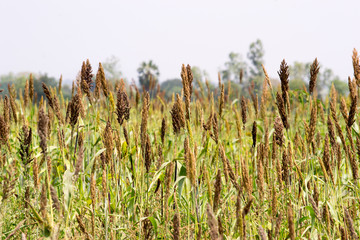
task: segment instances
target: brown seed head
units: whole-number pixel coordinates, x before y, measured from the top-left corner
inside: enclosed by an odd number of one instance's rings
[[[330,115],[328,115],[327,126],[328,126],[328,130],[330,138],[330,142],[332,146],[334,146],[336,142],[336,138],[334,126],[331,120]]]
[[[295,225],[294,221],[293,210],[291,205],[291,201],[289,204],[288,202],[287,209],[287,215],[288,223],[289,233],[289,237],[291,240],[295,240]]]
[[[311,112],[309,126],[309,132],[307,134],[308,138],[308,142],[311,143],[312,143],[314,139],[314,135],[316,130],[317,118],[317,107],[314,101],[311,107]]]
[[[311,95],[313,93],[316,86],[317,75],[318,75],[320,67],[319,68],[319,64],[317,59],[316,57],[312,64],[310,68],[310,74],[309,91]]]
[[[58,93],[60,93],[62,89],[62,82],[63,78],[61,74],[60,76],[58,88]]]
[[[212,124],[213,134],[211,136],[216,143],[218,143],[219,134],[218,127],[218,121],[216,115],[217,114],[213,114],[212,120]]]
[[[180,238],[180,219],[178,211],[176,211],[172,221],[173,221],[173,239],[175,240],[179,240]]]
[[[282,181],[284,181],[286,185],[289,185],[289,159],[288,155],[286,151],[283,152],[282,161]]]
[[[53,96],[52,98],[51,93],[49,89],[45,83],[43,81],[42,83],[42,87],[46,97],[48,101],[50,107],[53,109],[55,108],[54,103]]]
[[[91,94],[90,96],[91,91],[89,86],[87,82],[84,78],[81,78],[81,90],[85,93],[88,98],[90,103],[92,103],[91,98]]]
[[[184,112],[182,107],[182,103],[178,94],[176,94],[176,100],[170,112],[172,116],[172,122],[174,134],[178,134],[180,132],[181,128],[184,128],[185,126],[185,121]]]
[[[315,213],[316,218],[319,220],[321,220],[320,216],[320,212],[318,207],[316,203],[312,197],[310,196],[312,195],[308,195],[308,197],[309,201],[312,206],[313,209]]]
[[[258,228],[259,235],[261,240],[267,240],[267,237],[265,231],[260,224]]]
[[[251,196],[248,201],[244,207],[242,211],[243,216],[245,216],[249,213],[252,203],[254,199],[252,196]]]
[[[47,212],[46,208],[47,204],[47,197],[46,184],[42,184],[41,194],[40,199],[40,212],[44,220],[45,218],[46,220]]]
[[[96,75],[96,82],[97,82],[101,83],[101,87],[103,91],[103,94],[106,96],[104,97],[108,97],[109,93],[108,85],[105,77],[105,73],[101,63],[99,63],[99,66],[98,71]]]
[[[257,131],[257,125],[256,121],[253,122],[252,133],[252,138],[253,142],[252,146],[254,149],[256,145]]]
[[[243,157],[241,159],[242,178],[245,188],[249,197],[250,195],[251,197],[253,188],[251,179],[250,179],[248,166],[246,160],[245,161]]]
[[[149,134],[146,134],[145,152],[145,160],[144,158],[145,162],[146,172],[149,173],[152,161],[151,152],[151,144],[149,136]]]
[[[215,212],[216,212],[220,204],[221,186],[221,172],[219,168],[217,173],[215,182],[214,187],[214,193],[213,208]]]
[[[359,238],[356,233],[354,225],[353,220],[348,211],[347,208],[344,207],[345,218],[347,227],[348,227],[351,238],[352,239],[356,240],[359,239]]]
[[[33,101],[34,97],[34,82],[32,74],[30,74],[29,79],[29,93],[30,101]]]
[[[166,129],[166,122],[164,117],[162,120],[161,128],[161,132],[160,130],[161,134],[161,140],[163,146],[164,144]]]
[[[38,189],[39,185],[39,171],[38,167],[37,158],[35,157],[33,161],[33,179],[35,188]]]
[[[70,114],[70,123],[73,128],[76,124],[77,123],[80,112],[80,108],[81,100],[78,92],[72,99],[69,103],[68,107]]]
[[[124,120],[128,120],[130,115],[130,106],[128,97],[125,91],[122,91],[121,88],[120,88],[117,93],[117,98],[116,109],[117,119],[121,127],[121,124],[122,126]]]
[[[281,116],[281,119],[283,123],[283,125],[287,130],[289,127],[285,106],[283,99],[280,95],[281,94],[277,93],[276,98],[277,102],[276,102],[280,116]]]
[[[47,146],[48,128],[48,121],[49,121],[48,117],[45,113],[43,109],[41,108],[38,113],[38,134],[40,138],[40,146],[44,154],[45,152],[46,154]]]
[[[145,92],[143,98],[143,107],[141,113],[142,117],[141,126],[141,145],[144,152],[145,150],[146,141],[147,133],[147,125],[148,117],[150,102],[150,97],[148,92]]]
[[[242,95],[241,104],[241,113],[243,125],[243,129],[245,129],[245,125],[247,120],[247,110],[246,101],[244,97]]]
[[[14,87],[14,85],[12,85],[8,84],[8,88],[9,94],[10,102],[12,113],[15,123],[17,123],[17,107],[15,101],[16,97],[16,93]]]
[[[50,186],[50,192],[53,204],[53,208],[54,208],[58,211],[60,211],[60,201],[59,201],[57,193],[55,188],[51,185]]]
[[[87,59],[86,62],[86,68],[84,76],[84,78],[87,83],[87,84],[91,90],[93,87],[93,79],[92,81],[93,76],[92,71],[92,67],[89,61],[89,59]]]
[[[358,97],[356,89],[353,89],[357,87],[355,87],[350,91],[351,95],[351,104],[347,121],[347,126],[350,128],[353,124],[355,122],[355,118],[357,109],[357,105]],[[350,82],[350,79],[349,80]]]
[[[272,85],[270,79],[266,70],[263,64],[262,65],[263,70],[265,77],[265,81],[268,85],[271,91],[272,91]]]
[[[224,95],[225,97],[224,88],[224,84],[222,84],[221,87],[221,93],[219,99],[219,116],[221,119],[223,110],[225,104],[225,100]]]
[[[206,208],[207,216],[207,222],[210,229],[210,236],[212,240],[219,240],[220,238],[219,239],[218,227],[218,223],[212,210],[210,205],[208,203]]]
[[[83,132],[80,132],[78,136],[78,147],[79,149],[77,155],[75,167],[74,180],[74,182],[76,182],[78,178],[78,176],[83,167],[84,155],[84,147],[83,140],[84,142],[83,136]]]
[[[240,69],[239,76],[239,81],[241,85],[243,81],[243,77],[244,73],[243,69]]]
[[[128,147],[130,145],[130,141],[127,129],[125,125],[123,125],[123,134],[125,138],[127,145]]]
[[[275,133],[275,137],[276,143],[280,146],[284,145],[283,144],[283,124],[281,119],[278,115],[275,119],[274,124]]]
[[[280,69],[278,72],[279,77],[280,77],[282,93],[283,102],[286,103],[287,101],[286,93],[288,92],[289,88],[289,68],[286,62],[285,63],[285,59],[283,59],[282,63],[281,61]]]
[[[49,88],[48,88],[44,82],[43,81],[42,86],[43,90],[45,94],[49,104],[52,109],[60,122],[63,122],[63,119],[60,111],[60,107],[58,99],[56,95],[52,96],[52,95]]]
[[[25,86],[24,89],[24,95],[23,93],[24,97],[23,95],[24,103],[25,108],[28,104],[29,100],[29,80],[26,80]]]
[[[187,65],[186,69],[184,63],[182,66],[181,75],[183,87],[183,90],[185,98],[185,102],[186,110],[185,108],[186,115],[186,119],[190,120],[190,106],[192,90],[192,86],[193,76],[190,65]]]
[[[20,155],[23,165],[25,166],[27,165],[32,161],[31,154],[32,153],[30,147],[31,147],[32,133],[32,129],[27,126],[28,125],[23,125],[19,136],[18,139],[20,143],[19,155]]]
[[[354,71],[354,76],[356,80],[358,86],[360,86],[360,68],[359,57],[356,49],[354,47],[352,58],[353,67]]]
[[[2,144],[6,144],[8,139],[8,125],[7,127],[8,123],[5,120],[1,114],[0,116],[0,140]]]
[[[108,120],[105,128],[103,132],[103,142],[106,149],[106,162],[107,164],[111,161],[112,157],[113,150],[114,144],[114,140],[112,131],[111,122],[109,121]]]

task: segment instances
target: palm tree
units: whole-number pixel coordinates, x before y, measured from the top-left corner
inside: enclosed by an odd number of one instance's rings
[[[145,61],[141,63],[139,69],[138,67],[137,71],[139,75],[139,80],[140,84],[144,87],[144,89],[148,91],[151,90],[150,87],[150,80],[152,79],[153,82],[152,87],[155,87],[158,81],[159,73],[158,66],[151,60],[147,62],[145,62]]]

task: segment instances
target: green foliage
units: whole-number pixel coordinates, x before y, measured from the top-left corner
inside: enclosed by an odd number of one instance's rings
[[[223,81],[227,81],[230,80],[234,82],[239,82],[239,77],[241,69],[244,71],[244,78],[248,77],[247,76],[247,65],[245,61],[243,59],[241,54],[239,53],[231,52],[229,55],[229,60],[223,65],[225,65],[225,69],[221,71],[221,76]]]
[[[12,85],[13,83],[16,89],[24,88],[26,80],[29,76],[31,74],[27,73],[19,73],[15,74],[11,72],[3,76],[2,74],[0,77],[0,88],[3,89],[4,93],[3,91],[4,94],[8,94],[8,84]]]
[[[209,74],[205,71],[207,70],[202,70],[201,68],[196,66],[192,66],[191,68],[194,80],[193,78],[193,81],[194,87],[198,89],[201,87],[199,84],[203,85],[204,81],[205,80],[209,80]]]
[[[289,80],[289,84],[290,88],[294,89],[303,89],[303,82],[308,88],[308,84],[310,79],[310,68],[311,64],[310,62],[306,63],[295,61],[293,64],[289,66],[289,73],[290,71]],[[338,76],[335,76],[332,70],[327,68],[320,67],[319,73],[317,77],[317,82],[316,87],[319,97],[324,97],[328,92],[331,86],[334,80],[339,87],[341,94],[346,94],[347,87],[341,85],[341,81]],[[345,85],[347,83],[343,82]]]
[[[120,70],[119,61],[120,61],[116,56],[112,55],[112,56],[108,58],[104,61],[103,60],[102,64],[105,74],[106,78],[111,81],[116,82],[114,81],[120,80],[121,77],[122,79],[122,73]]]
[[[348,88],[348,84],[346,82],[339,79],[335,79],[332,81],[332,85],[333,83],[336,90],[337,90],[338,94],[342,96],[346,96],[349,92]]]
[[[146,62],[142,62],[137,70],[138,74],[139,74],[138,79],[139,77],[139,82],[145,89],[145,90],[149,91],[150,85],[150,79],[151,79],[156,82],[157,84],[159,75],[160,75],[158,67],[151,59],[150,61]]]
[[[162,91],[165,91],[165,96],[166,98],[170,98],[171,97],[173,93],[179,93],[180,95],[182,88],[182,83],[181,79],[170,79],[161,83],[160,87]]]
[[[311,63],[304,63],[296,61],[293,63],[294,64],[289,66],[289,74],[290,72],[289,79],[292,80],[296,79],[300,79],[303,81],[309,82],[310,70]]]
[[[8,87],[7,89],[8,84],[13,85],[17,91],[21,90],[23,92],[25,85],[27,79],[29,79],[30,73],[20,73],[16,74],[11,73],[4,75],[0,76],[0,89],[4,89],[3,94],[8,94]],[[34,87],[34,91],[37,95],[37,100],[39,101],[43,95],[45,99],[45,95],[42,88],[42,82],[43,82],[49,87],[53,87],[57,88],[58,86],[58,80],[53,77],[48,76],[47,72],[43,74],[39,73],[41,74],[33,74]],[[69,85],[63,84],[62,89],[63,96],[66,100],[67,99],[71,97],[71,90]]]
[[[37,94],[38,96],[38,100],[40,100],[42,96],[45,100],[46,98],[42,88],[42,83],[44,83],[49,87],[57,87],[58,84],[55,78],[53,77],[49,77],[46,73],[39,76],[34,76],[34,90]]]
[[[236,82],[224,82],[226,95],[230,84],[231,98],[238,98],[224,103],[222,117],[217,117],[219,103],[215,97],[214,102],[206,97],[198,99],[192,95],[190,119],[186,121],[186,128],[175,135],[172,128],[171,102],[157,98],[150,99],[146,127],[142,127],[143,102],[137,108],[134,99],[130,99],[130,118],[120,127],[114,110],[109,99],[101,94],[100,98],[91,105],[86,95],[79,98],[83,110],[74,129],[67,123],[62,123],[54,116],[50,118],[50,123],[45,126],[48,131],[46,156],[39,146],[41,139],[37,118],[39,111],[38,105],[30,104],[25,107],[19,98],[16,102],[19,107],[17,115],[23,114],[26,124],[33,130],[29,151],[32,161],[25,167],[19,149],[26,149],[23,138],[18,139],[23,124],[11,121],[8,141],[9,145],[1,144],[0,177],[0,239],[6,239],[19,226],[13,237],[20,240],[22,232],[29,239],[49,238],[70,239],[143,239],[145,230],[150,232],[150,239],[172,239],[174,231],[172,220],[177,213],[179,217],[179,239],[193,239],[196,234],[201,233],[200,239],[211,239],[206,208],[207,204],[214,210],[215,186],[218,170],[220,178],[219,202],[213,216],[221,221],[224,239],[241,239],[238,216],[242,221],[247,239],[259,239],[259,225],[274,239],[285,239],[289,237],[287,206],[291,206],[296,237],[310,239],[339,239],[339,227],[346,227],[344,220],[344,206],[351,210],[353,224],[358,235],[360,220],[355,216],[358,209],[359,179],[353,179],[351,166],[347,157],[347,150],[356,157],[357,152],[350,147],[360,130],[356,123],[352,126],[345,140],[345,151],[336,131],[334,145],[329,145],[330,155],[325,169],[320,162],[326,160],[324,144],[328,133],[327,116],[332,116],[326,101],[318,100],[318,108],[323,105],[324,111],[317,113],[317,121],[311,125],[310,106],[315,106],[306,90],[289,91],[290,112],[287,116],[290,128],[286,130],[274,124],[279,113],[271,91],[256,115],[254,104],[247,99],[246,121],[242,123],[238,90],[247,90],[250,82],[240,85]],[[181,79],[171,79],[161,83],[161,88],[169,92],[181,91]],[[336,114],[339,126],[343,132],[347,125],[340,113],[337,103]],[[34,172],[36,158],[40,188],[35,187]],[[309,127],[313,127],[317,135],[310,144],[308,139]],[[165,123],[164,142],[161,141],[161,125],[163,118]],[[201,123],[206,124],[209,116],[214,116],[207,131]],[[274,230],[278,216],[282,216],[277,235]],[[196,179],[195,184],[189,180],[189,171],[194,171]],[[53,85],[57,82],[46,76],[41,79]],[[143,132],[147,138],[145,151],[141,142]],[[150,170],[146,171],[146,156],[150,156]],[[327,207],[330,218],[326,221],[323,212]],[[344,82],[333,80],[334,85],[344,87]],[[293,79],[291,84],[304,82],[300,79]],[[65,116],[67,109],[61,108],[59,113]],[[47,106],[46,114],[50,116],[53,111]],[[60,210],[53,204],[55,199],[59,202]],[[189,139],[187,151],[184,146],[185,139]],[[60,106],[66,104],[58,95]],[[252,201],[248,210],[244,211],[245,206]],[[257,141],[253,147],[253,133]],[[263,77],[259,76],[252,81],[259,81]],[[328,173],[331,167],[333,180]],[[254,92],[261,94],[261,87]],[[241,191],[234,186],[241,184]],[[95,196],[90,193],[94,186]],[[5,199],[6,190],[11,192]],[[252,131],[254,121],[257,127]],[[105,139],[111,135],[111,142]],[[151,154],[144,154],[147,148]],[[45,207],[41,208],[43,199]]]
[[[265,53],[262,42],[260,39],[257,39],[256,41],[250,44],[249,51],[247,54],[247,56],[250,61],[252,65],[250,67],[250,76],[253,77],[259,76],[263,75],[262,65],[264,62],[263,58]]]
[[[301,79],[297,78],[294,79],[290,81],[289,82],[289,88],[292,90],[299,90],[299,89],[303,90],[305,86],[305,90],[307,87],[307,83]]]

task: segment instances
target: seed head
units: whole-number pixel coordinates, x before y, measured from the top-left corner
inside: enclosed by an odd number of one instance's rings
[[[320,67],[319,68],[319,64],[317,59],[316,57],[312,64],[310,68],[310,76],[309,91],[311,95],[313,93],[316,86],[317,75],[318,75]]]
[[[287,130],[289,127],[286,111],[285,106],[283,99],[278,92],[276,98],[277,102],[276,102],[278,109],[279,113],[281,117],[282,123],[283,121],[283,125]]]
[[[245,129],[245,125],[247,120],[247,110],[246,101],[244,97],[242,95],[241,104],[241,112],[243,125],[243,129]]]
[[[180,132],[181,128],[184,128],[185,126],[185,121],[184,112],[182,107],[182,103],[178,94],[176,96],[176,100],[170,112],[172,116],[172,122],[174,134],[178,134]]]
[[[281,86],[283,102],[285,103],[287,102],[287,98],[286,93],[288,92],[289,88],[289,68],[286,62],[285,63],[285,59],[283,59],[282,63],[281,61],[280,69],[278,72],[279,78],[280,76]]]
[[[114,140],[112,131],[111,122],[109,121],[107,121],[107,123],[103,133],[103,142],[106,149],[106,163],[108,164],[112,158],[113,149],[114,145]]]
[[[141,113],[142,117],[141,126],[141,145],[144,152],[145,150],[146,141],[147,133],[147,125],[148,117],[150,102],[150,97],[148,92],[145,92],[143,98],[143,107]]]
[[[48,128],[48,121],[49,121],[48,117],[45,113],[43,109],[41,108],[38,113],[38,134],[40,138],[40,146],[44,154],[45,152],[46,154],[47,146]]]
[[[207,205],[206,211],[207,213],[207,222],[209,226],[210,230],[210,236],[212,240],[219,240],[218,225],[218,223],[212,210],[210,205],[208,203]]]
[[[105,80],[105,75],[104,70],[101,63],[99,63],[99,66],[98,71],[96,75],[96,82],[99,82],[99,85],[101,82],[101,87],[103,91],[103,94],[106,96],[104,97],[108,97],[109,93],[108,85],[106,79]]]
[[[124,120],[128,120],[130,115],[130,106],[128,97],[125,91],[122,91],[121,88],[120,88],[117,93],[117,98],[116,109],[117,119],[121,127],[121,124],[122,126]]]
[[[359,57],[356,49],[354,47],[352,58],[353,67],[354,71],[354,76],[356,80],[358,86],[360,86],[360,66]]]

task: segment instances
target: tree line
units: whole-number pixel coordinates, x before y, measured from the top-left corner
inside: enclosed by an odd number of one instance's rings
[[[253,89],[255,93],[260,93],[262,84],[264,79],[264,73],[263,69],[265,52],[262,40],[258,39],[249,45],[249,49],[246,55],[247,59],[244,59],[242,54],[237,52],[229,52],[228,59],[220,69],[218,78],[229,86],[226,90],[231,89],[232,93],[229,95],[235,97],[241,95],[248,95],[249,88]],[[159,83],[160,69],[152,60],[141,62],[137,70],[138,74],[138,84],[139,90],[154,91],[161,91],[166,98],[170,98],[175,93],[179,93],[182,88],[181,78],[168,79]],[[0,87],[6,95],[8,91],[8,85],[14,84],[16,89],[24,89],[27,79],[33,78],[34,86],[34,91],[39,100],[44,94],[41,87],[42,82],[51,87],[55,87],[59,85],[60,78],[51,77],[46,74],[15,73],[10,73],[0,76]],[[325,96],[333,83],[339,94],[347,95],[347,84],[337,76],[336,77],[331,69],[320,66],[317,86],[319,97]],[[289,87],[293,90],[307,90],[310,74],[310,70],[311,62],[306,63],[297,61],[290,65]],[[206,70],[202,69],[198,66],[192,66],[192,70],[195,90],[211,91],[219,87],[211,80]],[[129,84],[120,69],[119,64],[119,59],[113,56],[102,63],[108,81],[118,82],[122,79],[127,85]],[[62,88],[64,98],[71,98],[71,87],[65,84]],[[276,86],[280,81],[276,78],[270,80]],[[133,82],[132,85],[137,85]]]

